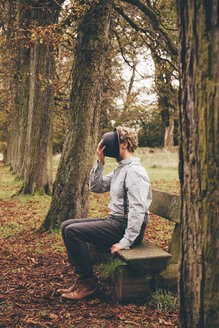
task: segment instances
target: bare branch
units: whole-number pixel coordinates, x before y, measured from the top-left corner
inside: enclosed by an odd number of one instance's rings
[[[170,38],[166,29],[162,24],[160,20],[155,12],[151,7],[144,3],[140,0],[122,0],[122,2],[128,3],[133,5],[137,7],[143,12],[144,12],[147,17],[149,17],[150,20],[153,27],[155,31],[159,32],[164,38],[166,42],[167,46],[173,57],[176,57],[178,52],[177,53],[177,49],[175,45]]]
[[[135,70],[141,78],[145,78],[144,77],[136,68],[136,64],[135,63],[131,64],[130,63],[128,59],[126,59],[123,49],[122,45],[120,41],[120,39],[118,34],[115,30],[113,31],[116,37],[119,47],[122,57],[124,60],[132,70]]]
[[[169,53],[168,49],[163,46],[158,39],[158,38],[153,35],[151,31],[144,29],[140,27],[129,17],[125,14],[122,8],[114,5],[113,7],[130,25],[132,27],[139,33],[143,41],[146,45],[151,51],[155,52],[155,51],[157,47],[158,46],[166,52]],[[173,68],[177,70],[176,66],[167,59],[160,58],[163,60],[167,61]],[[143,38],[142,35],[138,32],[144,33],[146,37],[150,40],[150,43]],[[154,46],[154,43],[156,40],[157,46]]]

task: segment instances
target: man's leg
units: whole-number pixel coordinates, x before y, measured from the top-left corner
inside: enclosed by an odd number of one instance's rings
[[[75,269],[76,273],[80,274],[80,267],[78,270],[77,266],[77,262],[75,262],[75,249],[73,248],[72,247],[72,238],[67,236],[67,228],[71,226],[72,227],[77,224],[82,224],[82,225],[96,221],[103,220],[98,218],[94,219],[90,219],[86,218],[86,219],[71,220],[67,220],[62,223],[61,228],[62,235],[64,243],[65,244],[69,260],[71,264]],[[86,263],[88,264],[90,263],[90,259],[88,257],[88,251],[87,244],[83,242],[78,241],[78,247],[80,254],[84,254],[82,255]],[[83,276],[85,277],[89,277],[93,276],[93,272],[91,268],[89,266],[88,270],[85,270]],[[77,254],[79,252],[77,251],[76,251]]]
[[[126,227],[126,223],[123,219],[119,220],[115,219],[108,218],[104,219],[92,219],[73,220],[63,228],[63,237],[67,250],[71,264],[75,267],[77,273],[85,278],[92,277],[93,275],[93,270],[88,251],[87,242],[94,244],[100,247],[111,247],[115,243],[119,241],[123,237]]]
[[[119,241],[122,237],[126,228],[126,221],[107,218],[108,219],[93,219],[71,220],[66,221],[62,225],[62,231],[63,237],[69,257],[71,263],[75,268],[80,277],[76,285],[67,290],[59,290],[60,293],[65,293],[61,296],[65,298],[77,300],[94,293],[97,289],[97,282],[93,276],[93,270],[88,251],[87,242],[92,243],[101,247],[111,247],[111,245]]]

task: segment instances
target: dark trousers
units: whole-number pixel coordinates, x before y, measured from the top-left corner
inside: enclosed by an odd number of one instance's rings
[[[98,247],[103,248],[111,248],[111,246],[121,240],[125,232],[127,225],[127,220],[123,218],[112,218],[108,218],[100,219],[101,218],[93,219],[67,220],[62,223],[61,228],[63,238],[66,248],[70,262],[75,269],[75,273],[76,273],[84,277],[91,277],[93,274],[93,270],[91,262],[89,256],[87,242],[94,244]],[[143,237],[145,228],[145,223],[142,226],[141,232],[137,239],[136,238],[135,244],[141,241]]]

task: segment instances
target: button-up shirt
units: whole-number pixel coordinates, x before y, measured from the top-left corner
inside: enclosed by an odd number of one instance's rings
[[[148,210],[152,200],[152,196],[151,187],[148,175],[145,169],[140,163],[140,158],[132,157],[127,159],[122,160],[113,172],[103,176],[104,165],[100,165],[96,163],[91,172],[90,177],[90,188],[92,192],[99,193],[110,191],[110,201],[108,206],[110,210],[110,216],[115,217],[124,217],[124,188],[127,193],[127,203],[128,221],[124,236],[119,242],[124,249],[128,249],[133,243],[140,233],[141,227],[144,220],[148,218]]]

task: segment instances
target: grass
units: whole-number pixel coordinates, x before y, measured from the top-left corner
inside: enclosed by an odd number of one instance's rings
[[[159,289],[158,289],[153,293],[152,294],[152,298],[151,303],[155,305],[158,311],[162,312],[165,311],[175,310],[177,307],[177,297],[170,291],[163,290]]]
[[[99,266],[98,266],[97,270],[97,274],[103,279],[113,278],[112,277],[115,271],[118,266],[126,264],[123,261],[118,258],[110,258],[107,262]]]

